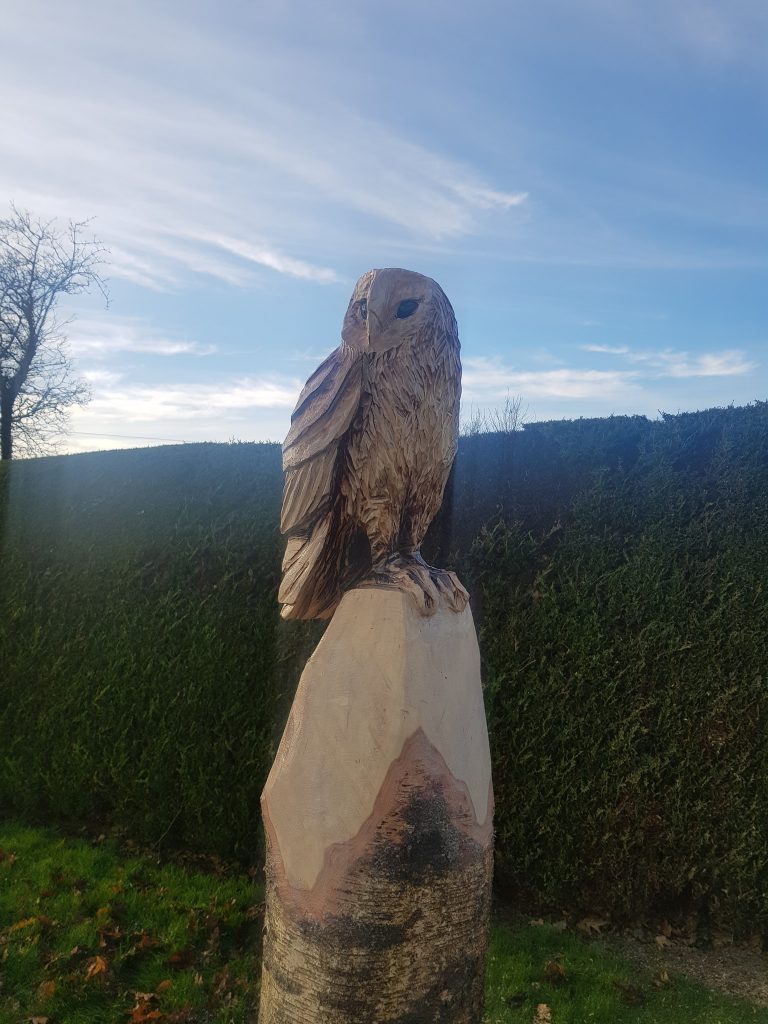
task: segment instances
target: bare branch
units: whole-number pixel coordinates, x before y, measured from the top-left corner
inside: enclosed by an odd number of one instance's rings
[[[481,434],[496,433],[512,437],[523,428],[528,419],[528,408],[523,408],[523,399],[521,395],[513,396],[508,392],[503,405],[486,410],[470,407],[470,415],[462,422],[461,432],[462,436],[473,437]]]
[[[53,221],[43,221],[11,203],[11,216],[0,220],[0,458],[11,458],[14,442],[24,454],[37,454],[50,448],[65,427],[67,408],[88,401],[89,393],[85,383],[74,378],[66,352],[62,329],[69,321],[58,321],[55,308],[61,296],[79,294],[96,289],[108,300],[107,284],[100,272],[108,252],[97,240],[83,237],[88,222],[70,222],[63,230]]]

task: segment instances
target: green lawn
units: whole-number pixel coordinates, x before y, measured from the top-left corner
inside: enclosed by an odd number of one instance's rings
[[[0,1024],[113,1024],[175,1024],[226,1024],[253,1021],[258,992],[257,951],[261,928],[261,890],[245,876],[195,872],[175,865],[158,866],[148,859],[123,857],[109,841],[97,846],[38,829],[0,822]],[[487,978],[487,1024],[585,1024],[589,1022],[655,1024],[768,1024],[768,1012],[673,978],[659,983],[579,937],[545,927],[513,927],[500,923],[494,926]]]

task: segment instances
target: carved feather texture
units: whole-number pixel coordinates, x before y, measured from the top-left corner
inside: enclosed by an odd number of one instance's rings
[[[301,392],[283,448],[285,478],[281,528],[288,539],[279,598],[285,618],[327,618],[332,614],[345,588],[397,553],[416,553],[439,506],[457,446],[461,370],[456,322],[449,301],[435,281],[409,271],[388,269],[367,272],[356,284],[344,321],[341,344],[317,369]],[[351,543],[362,533],[371,552],[362,564],[350,564]]]

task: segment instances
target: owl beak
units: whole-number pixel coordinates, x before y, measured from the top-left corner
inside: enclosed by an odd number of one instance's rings
[[[386,302],[386,293],[379,280],[379,274],[375,274],[368,291],[367,304],[367,321],[368,347],[374,349],[377,337],[383,332],[383,312]]]

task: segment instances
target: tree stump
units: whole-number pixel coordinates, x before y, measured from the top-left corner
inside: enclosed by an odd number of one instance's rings
[[[261,798],[267,842],[267,891],[260,1024],[479,1024],[482,1014],[484,971],[492,875],[492,783],[477,641],[469,606],[459,614],[442,605],[431,617],[420,614],[411,596],[388,588],[361,588],[347,592],[304,671],[276,758]]]

